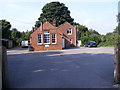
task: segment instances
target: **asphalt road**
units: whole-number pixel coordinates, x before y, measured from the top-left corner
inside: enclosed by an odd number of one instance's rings
[[[114,48],[110,47],[99,47],[97,48],[76,48],[60,50],[49,51],[29,52],[27,49],[23,48],[24,49],[19,48],[11,49],[7,51],[8,57],[8,68],[9,74],[8,72],[10,84],[11,89],[12,88],[112,88],[113,86],[114,79],[113,79],[114,59]]]

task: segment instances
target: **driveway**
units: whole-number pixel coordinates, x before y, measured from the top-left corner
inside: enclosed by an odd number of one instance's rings
[[[25,48],[21,49],[21,48],[12,49],[7,51],[8,57],[8,69],[9,73],[10,87],[13,88],[112,88],[114,79],[113,79],[114,59],[114,48],[112,47],[99,47],[97,48],[76,48],[60,50],[48,51],[42,51],[30,52],[26,49]]]

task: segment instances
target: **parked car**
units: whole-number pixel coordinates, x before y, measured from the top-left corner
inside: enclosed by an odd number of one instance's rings
[[[86,43],[85,42],[84,47],[97,47],[97,43],[94,41],[90,41]]]
[[[29,42],[24,40],[24,41],[21,42],[22,49],[24,47],[28,47]]]

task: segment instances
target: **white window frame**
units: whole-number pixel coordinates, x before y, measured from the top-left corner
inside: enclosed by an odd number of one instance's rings
[[[71,35],[72,33],[72,28],[68,28],[66,29],[67,35]],[[68,32],[69,30],[69,34]],[[71,32],[71,33],[70,34],[70,32]]]
[[[38,38],[37,37],[38,41],[37,39],[38,45],[41,45],[42,43],[42,34],[37,34],[40,35],[41,35],[41,43],[38,42],[39,38],[39,36],[37,36]]]
[[[57,40],[56,36],[57,38],[57,36],[54,32],[55,37],[53,38],[53,35],[52,33],[52,44],[56,44]],[[54,39],[55,39],[55,43],[53,43],[53,40]]]
[[[50,35],[49,31],[44,31],[44,44],[50,44],[50,39]],[[45,43],[45,35],[48,35],[49,37],[47,37],[47,38],[49,42]]]

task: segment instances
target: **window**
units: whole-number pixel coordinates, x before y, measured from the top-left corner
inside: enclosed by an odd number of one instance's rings
[[[38,34],[38,44],[42,44],[42,34]]]
[[[67,34],[70,35],[72,34],[72,29],[70,28],[65,29],[67,30]]]
[[[50,35],[49,31],[44,31],[44,44],[50,44]]]
[[[52,34],[52,44],[56,44],[56,34]]]

